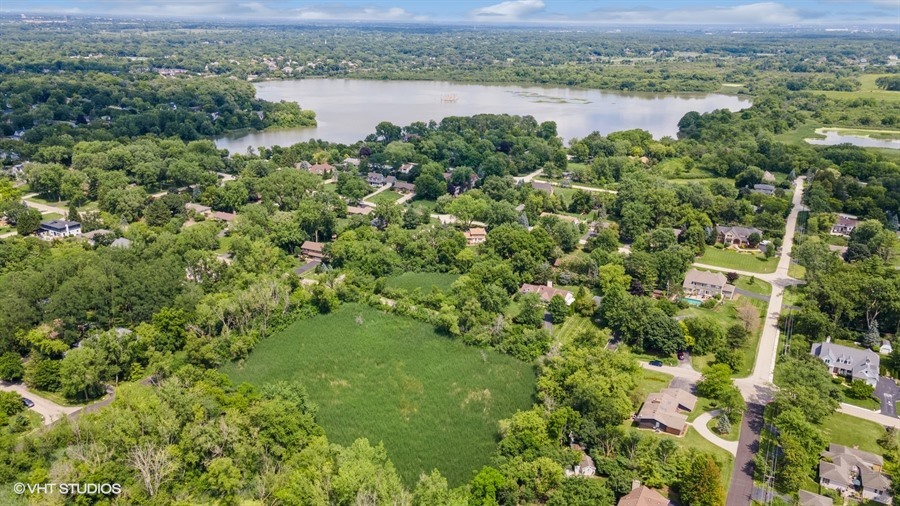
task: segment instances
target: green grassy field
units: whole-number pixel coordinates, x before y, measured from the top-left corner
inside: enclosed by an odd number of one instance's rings
[[[386,190],[367,200],[377,204],[380,203],[391,203],[395,202],[403,196],[400,193],[392,190]]]
[[[634,395],[642,403],[648,394],[659,392],[668,387],[669,383],[674,377],[669,374],[646,369],[642,369],[642,376]]]
[[[697,258],[697,262],[727,269],[732,269],[760,273],[774,273],[777,267],[778,257],[773,257],[769,259],[765,259],[762,254],[739,253],[739,252],[708,247],[703,255]]]
[[[400,275],[391,277],[386,279],[385,286],[389,288],[402,289],[412,291],[418,288],[424,292],[430,292],[435,287],[444,292],[449,291],[451,285],[459,278],[459,274],[437,273],[425,273],[407,272]]]
[[[552,336],[557,343],[564,344],[570,342],[573,337],[586,330],[594,330],[596,328],[589,318],[578,315],[573,315],[568,317],[563,324],[554,326]]]
[[[883,427],[879,424],[840,413],[835,413],[825,419],[822,425],[822,431],[827,442],[850,446],[857,446],[862,450],[876,453],[880,455],[883,451],[877,443],[877,439],[884,433]]]
[[[363,305],[345,304],[333,313],[295,322],[284,330],[259,343],[243,365],[228,364],[222,370],[235,381],[259,385],[278,380],[296,380],[304,384],[319,409],[317,419],[333,442],[349,444],[359,437],[367,437],[373,444],[383,441],[389,455],[408,485],[413,485],[421,472],[438,468],[454,487],[467,481],[477,469],[488,463],[496,447],[499,420],[531,406],[535,389],[535,373],[532,365],[495,352],[467,346],[436,335],[431,326],[408,318],[392,316]]]
[[[893,102],[900,102],[900,92],[883,90],[876,86],[875,81],[878,77],[887,76],[891,74],[867,74],[859,76],[859,80],[861,85],[860,90],[847,92],[841,91],[815,91],[812,93],[825,95],[830,98],[841,99],[872,98],[878,100],[883,100]]]
[[[678,316],[709,316],[715,319],[726,329],[733,324],[740,323],[734,301],[728,301],[712,309],[693,307],[679,311]],[[747,376],[752,372],[756,358],[762,326],[761,322],[758,329],[748,337],[746,345],[741,350],[744,356],[741,368],[736,371],[733,376],[738,378]],[[692,365],[696,370],[701,371],[714,360],[713,354],[697,356],[692,354]],[[762,319],[767,303],[753,299],[747,299],[760,310],[760,319]]]
[[[739,439],[741,426],[740,423],[732,422],[730,432],[726,434],[721,434],[717,431],[718,423],[718,419],[714,417],[707,422],[707,428],[715,434],[721,438],[728,441],[738,441]]]

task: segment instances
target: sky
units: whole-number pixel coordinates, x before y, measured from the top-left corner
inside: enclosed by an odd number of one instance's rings
[[[900,0],[540,0],[225,0],[0,0],[0,12],[82,15],[104,14],[133,17],[182,17],[215,20],[230,19],[234,20],[325,21],[425,22],[486,23],[555,23],[593,25],[827,25],[892,25],[900,29]]]

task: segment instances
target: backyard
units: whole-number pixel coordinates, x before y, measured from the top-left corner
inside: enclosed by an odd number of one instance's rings
[[[761,254],[747,253],[741,253],[731,250],[720,249],[712,247],[707,247],[703,256],[697,258],[697,262],[727,269],[739,270],[760,273],[771,273],[776,271],[778,261],[778,257],[774,257],[767,259]]]
[[[222,370],[237,383],[246,382],[257,385],[280,380],[296,380],[303,384],[318,407],[317,421],[324,427],[330,440],[345,445],[365,436],[374,444],[383,442],[392,460],[408,485],[413,485],[421,472],[439,469],[453,487],[471,479],[472,472],[487,464],[496,448],[499,420],[531,406],[535,388],[535,373],[532,365],[492,351],[470,347],[437,335],[430,325],[407,318],[390,315],[364,305],[346,304],[333,313],[295,322],[284,330],[259,343],[244,364],[227,364]]]

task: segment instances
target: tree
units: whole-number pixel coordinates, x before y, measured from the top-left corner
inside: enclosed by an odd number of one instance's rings
[[[563,480],[560,487],[550,496],[547,506],[613,506],[615,503],[615,497],[612,491],[599,480],[586,479],[577,477],[570,477]]]
[[[16,221],[16,230],[19,235],[24,236],[30,235],[39,229],[43,217],[39,210],[29,208],[18,214]]]
[[[718,321],[711,317],[707,316],[690,317],[683,320],[688,332],[694,339],[694,352],[700,355],[714,351],[725,345],[725,333]]]
[[[141,483],[150,497],[156,496],[162,485],[172,479],[174,473],[178,467],[177,460],[167,449],[151,442],[140,446],[134,446],[128,453],[128,464],[137,471],[141,479]]]
[[[851,382],[850,386],[847,390],[847,395],[853,398],[862,400],[871,398],[875,390],[873,386],[861,380],[855,380]]]
[[[583,286],[581,286],[576,294],[572,307],[573,311],[578,314],[585,317],[591,317],[597,309],[597,306],[589,290]]]
[[[681,480],[678,488],[680,493],[681,500],[684,504],[694,506],[723,506],[725,502],[725,492],[721,480],[721,472],[719,467],[710,455],[698,454],[693,457],[687,472]]]
[[[540,328],[543,321],[545,310],[538,294],[532,293],[519,295],[519,313],[513,318],[513,322],[519,324],[534,328]]]
[[[746,329],[740,324],[737,323],[730,325],[726,332],[726,343],[729,348],[735,349],[745,347],[749,335]]]
[[[10,382],[18,382],[24,377],[25,371],[21,358],[17,353],[11,352],[6,352],[0,356],[0,380]]]
[[[479,472],[472,480],[471,485],[471,497],[470,506],[499,506],[498,495],[504,488],[505,482],[505,478],[501,472],[493,467],[485,466]]]
[[[703,369],[703,376],[697,384],[697,392],[700,396],[712,399],[719,399],[723,394],[733,383],[731,377],[732,371],[727,365],[721,364],[714,364]]]
[[[453,199],[450,203],[445,206],[445,211],[457,217],[464,227],[469,228],[474,220],[483,217],[487,212],[489,208],[488,202],[482,199],[477,199],[468,194],[463,194]]]
[[[100,396],[104,390],[100,379],[102,374],[101,369],[102,365],[99,361],[96,351],[87,347],[73,349],[68,351],[60,364],[59,371],[60,390],[66,397],[73,398],[80,396],[85,400]]]
[[[721,434],[729,434],[731,430],[731,423],[728,417],[728,415],[723,413],[717,417],[717,422],[716,431]]]
[[[554,324],[563,324],[570,313],[570,309],[561,295],[554,295],[548,305],[548,311]]]

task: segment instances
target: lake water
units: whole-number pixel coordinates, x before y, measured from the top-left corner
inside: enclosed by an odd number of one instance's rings
[[[815,132],[825,136],[825,139],[818,139],[808,138],[805,142],[818,145],[834,145],[847,143],[862,147],[869,147],[895,149],[900,149],[900,139],[886,140],[888,139],[876,139],[864,136],[851,135],[843,134],[837,131],[831,130],[818,130]]]
[[[655,138],[676,135],[678,121],[689,111],[707,112],[724,108],[734,111],[751,106],[749,98],[718,94],[670,94],[624,93],[556,87],[536,87],[479,85],[437,81],[376,81],[341,79],[308,79],[304,80],[273,81],[256,84],[257,96],[268,101],[296,101],[302,108],[316,111],[318,127],[286,129],[227,136],[216,140],[217,146],[235,152],[244,152],[250,147],[288,146],[301,141],[318,139],[349,144],[363,139],[372,132],[380,121],[389,121],[399,126],[405,126],[417,121],[439,120],[448,116],[467,116],[484,113],[531,115],[539,122],[551,120],[556,122],[559,135],[567,142],[573,137],[582,137],[594,131],[604,134],[621,130],[640,128],[651,132]]]

